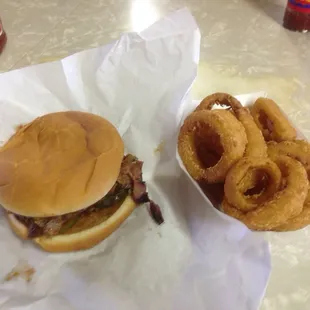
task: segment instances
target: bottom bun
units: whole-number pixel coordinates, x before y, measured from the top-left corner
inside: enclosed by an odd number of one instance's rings
[[[29,239],[27,238],[28,234],[28,230],[26,226],[16,218],[14,214],[10,213],[7,214],[7,215],[9,223],[12,229],[20,238],[25,239]]]
[[[133,211],[137,204],[132,200],[131,196],[128,196],[118,210],[110,217],[105,221],[98,225],[86,230],[77,233],[58,235],[50,237],[46,237],[44,236],[32,239],[41,247],[48,252],[66,252],[84,250],[88,249],[98,244],[116,230],[126,219]],[[23,239],[27,239],[27,229],[13,214],[9,214],[8,219],[11,227],[16,234]]]

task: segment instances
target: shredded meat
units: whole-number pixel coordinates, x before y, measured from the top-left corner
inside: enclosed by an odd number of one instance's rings
[[[140,203],[145,203],[150,201],[148,195],[145,182],[137,181],[133,181],[133,189],[132,196],[134,201],[139,204]]]
[[[15,215],[28,229],[28,237],[33,238],[38,237],[43,235],[48,236],[52,236],[65,233],[73,227],[82,217],[93,216],[93,213],[97,213],[97,215],[102,215],[101,208],[110,208],[114,205],[124,200],[128,194],[131,194],[134,201],[138,204],[149,202],[152,204],[148,196],[146,185],[142,178],[142,170],[143,162],[139,161],[135,156],[128,154],[123,159],[119,175],[117,181],[107,195],[91,206],[83,210],[55,217],[39,218],[40,217],[34,218],[17,215]]]
[[[66,221],[64,217],[55,217],[53,218],[47,222],[48,223],[44,226],[43,231],[44,235],[54,235],[58,234],[62,226],[65,222]]]
[[[152,201],[150,201],[149,207],[149,211],[151,216],[155,222],[159,225],[161,225],[164,221],[164,219],[161,211],[159,206],[157,204]]]
[[[124,157],[122,163],[119,176],[117,180],[117,183],[121,184],[123,187],[128,188],[128,189],[132,187],[132,181],[134,180],[138,180],[142,181],[142,168],[143,162],[139,161],[136,157],[130,154],[129,154]]]
[[[37,237],[41,235],[43,235],[44,229],[36,224],[31,218],[27,218],[26,222],[24,218],[25,217],[19,216],[18,215],[18,219],[25,224],[28,228],[28,236],[29,238],[33,238]]]
[[[142,182],[142,170],[143,162],[139,161],[137,161],[130,165],[129,172],[129,174],[131,178],[133,181],[137,181]]]

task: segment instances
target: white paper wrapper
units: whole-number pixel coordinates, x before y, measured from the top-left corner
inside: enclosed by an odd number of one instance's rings
[[[149,188],[150,195],[163,209],[166,224],[159,226],[155,225],[144,207],[138,208],[122,227],[98,246],[88,251],[68,254],[48,254],[38,249],[30,242],[23,242],[13,235],[4,216],[0,216],[0,276],[4,277],[21,260],[25,260],[37,270],[33,280],[27,284],[22,278],[0,284],[0,308],[24,310],[101,309],[162,309],[186,310],[190,309],[247,310],[257,309],[265,289],[270,270],[270,257],[267,243],[260,237],[250,232],[242,225],[219,213],[207,204],[205,199],[180,169],[175,154],[177,132],[188,103],[187,94],[195,78],[199,56],[200,34],[194,19],[187,10],[180,10],[158,22],[140,34],[133,33],[125,34],[116,43],[79,53],[59,61],[26,68],[0,75],[0,140],[5,141],[14,131],[15,126],[30,121],[35,117],[50,112],[66,110],[81,110],[100,114],[114,123],[122,134],[128,151],[134,153],[145,162],[143,173]],[[161,142],[162,149],[159,153],[153,151]]]

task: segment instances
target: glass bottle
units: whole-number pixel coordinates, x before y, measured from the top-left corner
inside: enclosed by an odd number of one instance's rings
[[[310,0],[288,0],[287,8],[286,9],[283,22],[283,26],[288,29],[293,31],[306,32],[310,31]]]
[[[5,44],[6,44],[7,38],[6,34],[3,28],[3,26],[1,20],[0,18],[0,55],[3,49]]]

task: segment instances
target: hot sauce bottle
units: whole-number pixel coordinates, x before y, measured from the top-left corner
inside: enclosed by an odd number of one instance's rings
[[[288,2],[283,22],[283,26],[288,29],[293,31],[306,32],[310,31],[310,0],[288,0]]]

